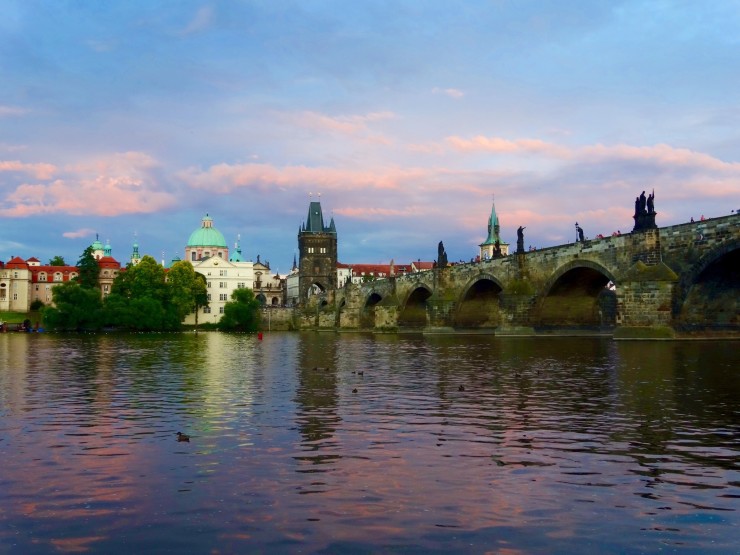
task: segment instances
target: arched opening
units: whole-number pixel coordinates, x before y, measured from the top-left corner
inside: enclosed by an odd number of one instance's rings
[[[399,316],[398,323],[399,327],[412,328],[423,328],[427,326],[428,319],[427,312],[427,301],[432,294],[426,287],[420,287],[413,290],[407,299]]]
[[[366,301],[361,314],[359,327],[373,329],[375,324],[375,306],[383,299],[377,292],[373,292]]]
[[[318,282],[313,282],[309,287],[307,292],[307,296],[309,297],[320,294],[325,292],[327,288],[322,283]]]
[[[689,283],[684,286],[685,296],[680,308],[676,327],[684,331],[717,330],[737,331],[740,326],[740,319],[738,315],[740,308],[738,301],[740,297],[740,278],[737,270],[740,266],[740,247],[726,252],[698,267],[696,272],[688,276]]]
[[[455,327],[480,329],[485,328],[495,328],[500,322],[499,308],[499,295],[503,289],[495,280],[488,278],[483,278],[477,280],[469,286],[461,298],[455,318]]]
[[[536,327],[543,331],[555,329],[569,329],[599,331],[612,330],[616,324],[617,306],[616,287],[612,277],[595,265],[575,265],[564,269],[554,280],[547,291],[546,295],[540,302]]]
[[[266,297],[263,293],[259,293],[256,297],[261,306],[265,306],[266,304]]]

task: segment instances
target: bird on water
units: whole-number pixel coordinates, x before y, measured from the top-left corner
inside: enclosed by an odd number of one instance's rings
[[[190,436],[181,432],[177,432],[177,441],[180,442],[189,442],[190,440]]]

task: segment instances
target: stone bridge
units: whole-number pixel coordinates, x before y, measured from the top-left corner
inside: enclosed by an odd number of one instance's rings
[[[738,304],[740,257],[740,215],[729,216],[557,246],[474,263],[463,264],[348,286],[312,298],[297,316],[297,327],[305,329],[330,329],[432,333],[456,331],[499,334],[598,333],[627,338],[652,338],[700,335],[740,336]]]

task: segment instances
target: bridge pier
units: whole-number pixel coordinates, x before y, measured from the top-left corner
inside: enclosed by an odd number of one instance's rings
[[[501,293],[499,296],[500,302],[501,320],[499,325],[495,332],[496,335],[535,335],[534,327],[531,324],[531,316],[535,300],[535,296],[530,294],[511,294]]]
[[[615,339],[664,338],[675,338],[675,331],[672,325],[672,311],[674,288],[678,281],[678,275],[662,261],[660,230],[656,228],[633,233],[629,237],[627,247],[633,262],[632,266],[621,276],[617,290],[617,327],[614,334]]]

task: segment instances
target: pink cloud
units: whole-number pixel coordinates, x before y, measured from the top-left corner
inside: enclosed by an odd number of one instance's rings
[[[564,147],[537,139],[523,139],[511,140],[498,137],[493,137],[477,136],[471,139],[466,139],[456,136],[449,136],[445,141],[455,150],[465,152],[490,152],[504,154],[542,154],[559,158],[567,158],[571,156],[571,152],[568,148]]]
[[[46,180],[51,178],[57,170],[57,169],[54,165],[45,163],[25,163],[15,160],[17,161],[0,161],[0,172],[4,171],[11,172],[22,172],[32,175],[38,179]]]
[[[461,152],[488,152],[500,154],[533,154],[577,162],[622,161],[633,161],[652,162],[661,166],[679,168],[694,168],[705,171],[723,171],[740,172],[740,163],[723,161],[710,155],[683,148],[677,148],[664,144],[649,146],[634,146],[621,144],[610,146],[598,144],[574,148],[536,139],[520,139],[512,140],[499,137],[488,137],[480,135],[469,139],[456,136],[447,137],[445,141],[453,150]],[[414,150],[435,152],[433,146],[418,147]]]
[[[75,231],[69,231],[62,234],[64,238],[69,238],[73,239],[86,237],[91,236],[96,232],[92,229],[88,228],[82,228]]]
[[[0,214],[9,217],[24,217],[41,214],[62,213],[77,215],[89,215],[112,216],[129,213],[152,213],[175,205],[175,197],[168,192],[159,190],[158,184],[149,171],[158,165],[154,159],[144,153],[126,152],[66,167],[63,176],[50,183],[22,184],[4,197]]]
[[[290,122],[295,125],[316,131],[329,132],[343,135],[356,136],[368,133],[369,124],[376,122],[395,118],[394,113],[386,111],[376,112],[363,115],[333,116],[310,111],[304,111],[290,118]]]
[[[599,144],[579,148],[579,156],[594,159],[614,159],[631,160],[652,161],[669,166],[684,167],[689,166],[716,171],[740,171],[740,163],[728,163],[706,154],[683,148],[675,148],[665,144],[643,147],[624,145],[606,146]]]
[[[267,164],[218,164],[205,171],[193,167],[180,173],[179,177],[193,187],[221,193],[225,193],[241,187],[263,189],[273,187],[310,189],[314,191],[365,189],[369,188],[380,189],[396,189],[410,180],[417,180],[427,174],[427,170],[394,168],[374,171],[370,170],[366,171],[332,168],[314,168],[303,166],[278,167]]]
[[[408,206],[402,209],[381,208],[367,207],[340,207],[333,210],[336,213],[351,219],[374,221],[390,218],[403,217],[416,217],[425,215],[430,213],[430,210],[419,206]]]
[[[440,88],[436,87],[432,89],[432,94],[441,94],[453,98],[458,99],[464,97],[464,92],[458,89],[450,88]]]
[[[13,106],[4,105],[0,105],[0,117],[15,117],[22,116],[28,113],[30,111],[24,108]]]

